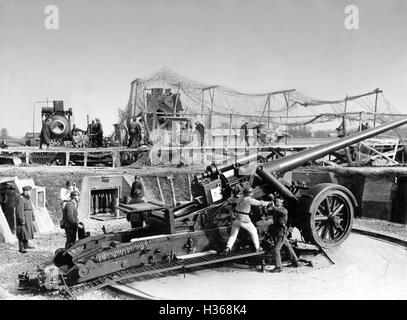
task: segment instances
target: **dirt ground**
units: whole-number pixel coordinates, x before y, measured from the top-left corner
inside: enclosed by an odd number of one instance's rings
[[[29,243],[36,247],[25,255],[18,252],[17,244],[13,244],[0,243],[0,275],[0,299],[27,300],[40,300],[55,299],[59,300],[64,298],[58,295],[37,294],[25,293],[17,290],[18,283],[17,279],[18,273],[26,271],[31,272],[35,271],[37,266],[51,265],[55,250],[64,246],[65,236],[63,230],[56,227],[53,231],[45,234],[36,234],[36,238]],[[378,231],[396,235],[407,239],[407,226],[379,220],[371,219],[355,219],[354,225],[365,227],[373,231]],[[89,219],[84,221],[87,230],[93,235],[102,233],[101,227],[104,225],[108,231],[126,230],[130,227],[128,222],[124,219],[105,221],[98,221],[93,219]],[[80,296],[79,300],[121,300],[134,299],[133,297],[108,288],[103,289]]]

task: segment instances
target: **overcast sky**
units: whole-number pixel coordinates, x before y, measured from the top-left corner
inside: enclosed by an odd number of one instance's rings
[[[166,66],[183,75],[203,82],[223,85],[245,92],[260,92],[294,88],[305,94],[322,99],[339,99],[345,96],[370,91],[377,87],[383,89],[385,95],[400,112],[407,112],[407,1],[349,0],[290,0],[284,1],[264,0],[201,0],[108,0],[0,0],[0,128],[6,127],[11,135],[21,135],[32,130],[33,102],[47,98],[64,100],[65,106],[73,108],[76,123],[85,129],[87,113],[91,118],[100,117],[106,133],[113,130],[112,124],[117,120],[117,109],[125,107],[128,101],[131,81]],[[47,5],[56,5],[59,10],[59,30],[47,30],[44,25],[45,16],[44,10]],[[343,24],[346,17],[344,10],[351,3],[359,8],[359,30],[347,30]],[[40,110],[36,107],[36,132],[40,127]]]

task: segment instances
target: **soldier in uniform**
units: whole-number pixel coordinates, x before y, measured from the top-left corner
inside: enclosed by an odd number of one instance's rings
[[[230,253],[236,239],[238,235],[240,228],[242,228],[248,231],[250,235],[254,245],[256,251],[261,251],[257,230],[250,218],[251,206],[268,206],[270,202],[258,200],[252,198],[254,192],[253,188],[248,185],[243,188],[243,196],[236,200],[235,213],[234,211],[235,218],[232,224],[231,234],[227,242],[226,250],[222,253],[226,255]]]
[[[95,133],[95,139],[96,147],[98,148],[103,146],[103,131],[102,126],[100,120],[101,119],[96,118]]]
[[[30,200],[30,193],[29,193],[32,188],[29,186],[23,186],[23,192],[19,200],[17,207],[17,214],[16,212],[17,220],[17,230],[16,235],[18,240],[20,253],[27,253],[26,249],[34,249],[34,247],[29,245],[28,239],[34,239],[34,228],[33,221],[35,221],[34,212],[32,204]]]
[[[143,182],[142,183],[141,178],[139,175],[135,175],[130,194],[131,198],[129,204],[142,203],[146,202],[144,199],[145,194],[145,190]],[[132,228],[142,227],[145,222],[147,218],[145,213],[143,212],[139,214],[134,214],[129,218],[128,216],[128,220],[130,219],[131,224]]]
[[[139,122],[137,122],[135,117],[129,122],[128,126],[129,134],[129,140],[128,147],[131,148],[137,148],[140,146],[141,134],[141,126]]]
[[[40,135],[40,144],[39,148],[42,149],[43,149],[43,145],[46,145],[47,150],[48,149],[51,142],[51,130],[50,125],[51,121],[50,119],[46,119],[43,123]],[[34,140],[34,137],[33,138]]]
[[[7,220],[9,226],[12,233],[15,234],[16,232],[16,212],[20,196],[21,196],[12,186],[10,183],[7,183],[6,187],[4,203],[3,207],[3,211]]]
[[[246,120],[242,126],[241,125],[240,132],[240,136],[242,141],[244,137],[244,140],[247,146],[249,146],[249,133],[248,124],[249,124]]]
[[[63,217],[60,226],[65,229],[66,239],[65,249],[67,249],[73,245],[76,241],[79,220],[78,219],[78,212],[77,210],[79,198],[79,192],[73,190],[70,194],[70,199],[65,205],[63,209]]]
[[[299,267],[298,258],[290,244],[287,238],[287,227],[288,213],[287,209],[283,207],[283,199],[277,198],[275,201],[275,205],[270,210],[273,216],[273,230],[274,244],[275,264],[275,268],[270,271],[273,272],[282,272],[282,267],[281,256],[280,252],[283,245],[288,249],[292,263],[292,267]]]

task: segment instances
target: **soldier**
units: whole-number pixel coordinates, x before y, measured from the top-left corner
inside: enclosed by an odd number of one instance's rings
[[[103,146],[103,131],[102,126],[100,120],[101,119],[96,118],[95,133],[95,139],[96,147],[98,148]]]
[[[144,185],[139,175],[135,175],[130,194],[131,198],[129,204],[142,203],[147,202],[144,200],[145,190]],[[130,216],[132,217],[127,217],[129,221],[130,221],[133,228],[142,227],[146,222],[147,217],[145,213],[143,212],[139,214],[134,214]]]
[[[131,191],[130,193],[131,199],[130,203],[138,203],[145,202],[145,200],[143,199],[145,195],[145,190],[143,182],[142,183],[141,178],[139,175],[135,175],[134,177],[134,181],[132,185]]]
[[[70,199],[70,195],[72,191],[77,191],[79,194],[79,189],[76,187],[76,183],[70,184],[72,183],[68,180],[67,179],[65,186],[66,187],[61,188],[60,191],[60,195],[61,205],[63,209],[65,205]]]
[[[23,192],[19,200],[17,207],[17,230],[16,234],[19,244],[19,253],[27,253],[26,249],[34,249],[34,247],[29,245],[28,240],[34,239],[34,226],[33,221],[35,221],[34,213],[32,204],[30,200],[30,193],[29,193],[32,188],[29,186],[25,186],[22,188]]]
[[[227,246],[223,254],[229,254],[233,246],[239,232],[240,228],[247,230],[250,234],[253,243],[255,248],[256,252],[261,251],[257,230],[250,218],[251,206],[268,206],[271,202],[257,200],[252,198],[254,192],[253,188],[248,185],[243,188],[243,197],[238,198],[235,208],[235,218],[232,224],[231,234],[227,242]]]
[[[244,136],[244,138],[245,142],[248,147],[249,145],[249,135],[248,124],[249,124],[246,120],[242,126],[241,125],[240,132],[240,136],[242,141]]]
[[[205,127],[198,119],[195,123],[195,128],[198,135],[199,139],[200,146],[204,146],[205,142]]]
[[[7,183],[6,187],[4,203],[3,207],[3,211],[11,231],[14,235],[16,232],[16,212],[18,205],[20,194],[14,189],[10,183]]]
[[[68,201],[63,209],[63,216],[62,220],[60,224],[61,228],[65,229],[66,239],[65,249],[67,249],[73,245],[76,241],[77,234],[78,228],[78,213],[77,209],[79,198],[79,192],[73,190],[70,194],[70,200]]]
[[[141,126],[139,122],[135,120],[137,119],[135,117],[129,122],[128,126],[129,134],[129,140],[128,147],[131,148],[137,148],[140,146],[141,136]]]
[[[275,264],[275,268],[270,271],[273,272],[281,272],[282,270],[281,256],[280,251],[283,245],[288,249],[292,263],[292,267],[299,267],[298,258],[296,255],[287,238],[287,227],[288,213],[287,209],[283,207],[283,199],[277,198],[275,201],[275,206],[272,207],[270,211],[272,212],[273,218],[273,232],[274,244]]]
[[[51,131],[50,124],[51,120],[50,119],[46,119],[43,123],[40,135],[40,144],[39,148],[42,149],[43,149],[43,145],[45,144],[47,149],[48,149],[51,142]],[[34,137],[33,138],[34,140]]]

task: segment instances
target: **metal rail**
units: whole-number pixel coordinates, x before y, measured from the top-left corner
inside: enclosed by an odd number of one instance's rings
[[[219,263],[227,261],[231,261],[249,257],[258,256],[264,254],[264,250],[259,252],[239,253],[233,253],[226,256],[216,253],[194,258],[177,260],[169,263],[165,263],[148,266],[130,268],[99,277],[96,279],[92,280],[69,287],[68,285],[61,291],[66,294],[71,298],[74,299],[81,295],[94,290],[97,290],[103,287],[108,286],[117,282],[165,272],[179,270],[185,271],[185,270],[200,266]]]

